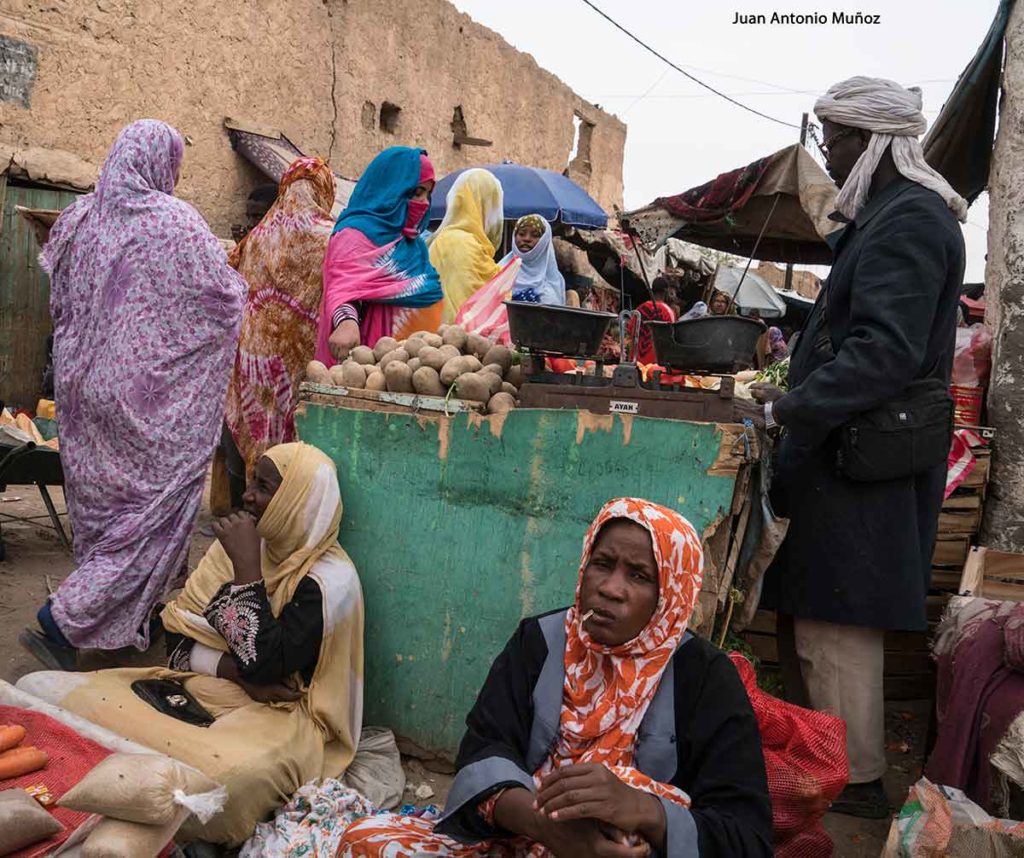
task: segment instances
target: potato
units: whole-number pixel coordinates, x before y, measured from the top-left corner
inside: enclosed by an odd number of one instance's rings
[[[481,360],[493,345],[493,341],[486,337],[474,333],[468,336],[465,350],[467,354],[473,354]]]
[[[502,382],[501,391],[507,393],[511,395],[515,398],[518,398],[518,391],[516,387],[512,384],[508,382]]]
[[[390,352],[381,358],[378,365],[381,370],[385,370],[390,363],[396,361],[403,363],[407,363],[409,359],[409,353],[403,348],[399,348]]]
[[[444,344],[444,340],[442,340],[440,334],[436,334],[432,331],[417,331],[410,339],[414,337],[419,340],[423,340],[426,344],[432,348],[439,348]]]
[[[455,380],[457,398],[484,403],[489,400],[489,386],[487,380],[476,373],[464,373]]]
[[[460,375],[472,371],[468,363],[466,356],[460,356],[448,360],[444,365],[440,373],[440,379],[442,384],[450,386]]]
[[[504,346],[500,345],[494,345],[488,351],[482,359],[482,361],[485,365],[493,363],[501,365],[503,373],[508,371],[511,367],[513,363],[513,358],[511,350]]]
[[[383,337],[378,340],[373,349],[374,355],[378,362],[386,355],[399,347],[398,343],[393,337]]]
[[[411,393],[414,392],[412,381],[412,373],[407,364],[401,361],[395,360],[389,363],[384,369],[387,390],[393,392]]]
[[[306,379],[311,382],[322,384],[331,384],[331,378],[330,373],[326,365],[319,361],[314,360],[307,363],[306,374]]]
[[[374,368],[372,372],[367,377],[365,384],[365,389],[376,391],[384,391],[386,388],[386,381],[385,374],[378,369]]]
[[[405,349],[411,357],[416,357],[421,349],[427,345],[423,339],[419,337],[413,336],[407,340],[404,346]]]
[[[503,382],[500,374],[482,371],[477,374],[488,383],[490,397],[501,391],[501,387]]]
[[[347,361],[342,365],[344,386],[349,388],[358,389],[364,389],[366,384],[366,372],[363,365],[359,364],[354,361]]]
[[[505,380],[514,385],[517,389],[522,386],[524,379],[523,369],[521,364],[514,364],[505,374]]]
[[[413,373],[422,366],[422,363],[418,357],[410,357],[407,363]]]
[[[434,369],[439,372],[450,358],[448,357],[437,348],[427,346],[419,352],[418,357],[422,366],[427,366]]]
[[[441,353],[446,356],[446,361],[456,357],[462,356],[462,352],[454,346],[450,344],[445,344],[440,349]]]
[[[515,399],[511,394],[504,392],[499,392],[490,398],[488,402],[488,412],[492,414],[498,414],[506,412],[516,407]]]
[[[464,328],[458,325],[452,325],[446,329],[442,335],[443,343],[452,345],[457,348],[460,352],[464,350],[467,340],[467,333]]]
[[[490,363],[483,366],[483,371],[487,372],[491,372],[500,376],[504,377],[505,370],[498,364]]]
[[[373,365],[376,360],[373,350],[365,346],[360,345],[352,349],[350,358],[356,362],[363,365]]]
[[[329,373],[330,379],[330,383],[332,386],[345,387],[344,371],[344,364],[336,364],[330,368]]]
[[[442,384],[438,372],[430,367],[422,366],[412,374],[412,382],[415,392],[422,395],[439,396],[445,396],[447,390]]]

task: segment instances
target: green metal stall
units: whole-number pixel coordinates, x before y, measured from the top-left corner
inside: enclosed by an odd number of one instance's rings
[[[406,409],[375,405],[375,409],[323,392],[306,394],[297,418],[300,438],[325,450],[336,461],[345,507],[340,540],[359,571],[366,603],[365,723],[385,725],[424,750],[452,758],[462,734],[464,719],[493,660],[523,617],[568,605],[572,601],[584,532],[601,505],[613,497],[635,494],[680,510],[707,537],[734,513],[734,487],[750,456],[741,427],[568,410],[517,409],[505,415],[396,413]],[[705,594],[712,618],[719,594],[710,580]]]

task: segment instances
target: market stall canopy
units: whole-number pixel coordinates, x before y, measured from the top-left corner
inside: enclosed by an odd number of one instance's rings
[[[710,276],[714,268],[713,263],[694,246],[672,237],[654,251],[636,243],[627,233],[614,229],[590,230],[570,228],[560,237],[570,244],[586,251],[589,262],[606,282],[618,290],[621,286],[636,300],[647,300],[647,283],[660,273],[670,269],[691,274],[697,280]]]
[[[623,215],[622,219],[650,246],[658,246],[671,237],[740,256],[772,261],[803,264],[830,264],[832,254],[824,238],[840,225],[827,217],[835,210],[836,186],[803,146],[795,144],[675,196],[660,198],[646,207]],[[758,237],[763,228],[764,232],[758,245]]]
[[[607,214],[586,191],[566,176],[550,170],[508,163],[497,165],[485,165],[480,168],[492,173],[501,182],[504,198],[504,216],[506,220],[515,220],[529,214],[538,214],[550,222],[591,229],[604,229],[608,222]],[[438,181],[432,195],[430,224],[438,223],[445,217],[447,193],[463,170],[458,170]]]
[[[744,272],[744,268],[725,265],[720,265],[716,272],[713,283],[716,289],[730,296],[742,314],[749,315],[755,312],[763,318],[780,318],[786,314],[787,304],[779,292],[764,279],[751,271]]]
[[[986,188],[991,164],[1002,75],[1004,37],[1013,0],[1001,0],[992,24],[976,54],[960,76],[953,91],[923,142],[925,158],[930,165],[945,177],[958,193],[971,203]]]
[[[223,124],[228,133],[232,148],[275,183],[279,182],[285,171],[295,159],[306,155],[280,131],[251,123],[225,118]],[[336,193],[332,214],[335,218],[348,203],[356,183],[335,173]]]

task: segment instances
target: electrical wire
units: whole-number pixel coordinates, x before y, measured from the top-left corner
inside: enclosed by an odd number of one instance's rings
[[[590,0],[580,0],[587,6],[647,51],[692,81],[736,106],[755,115],[781,125],[799,130],[801,126],[772,116],[747,105],[724,93],[701,80],[667,58],[612,18]]]

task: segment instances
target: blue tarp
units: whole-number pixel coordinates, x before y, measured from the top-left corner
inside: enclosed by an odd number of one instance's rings
[[[584,228],[606,228],[608,220],[607,215],[588,193],[569,178],[550,170],[513,164],[500,164],[481,167],[496,176],[502,184],[504,195],[504,214],[506,220],[515,220],[525,215],[537,213],[549,221]],[[463,170],[459,170],[446,176],[438,182],[433,193],[430,214],[430,223],[435,226],[445,216],[447,192]]]

